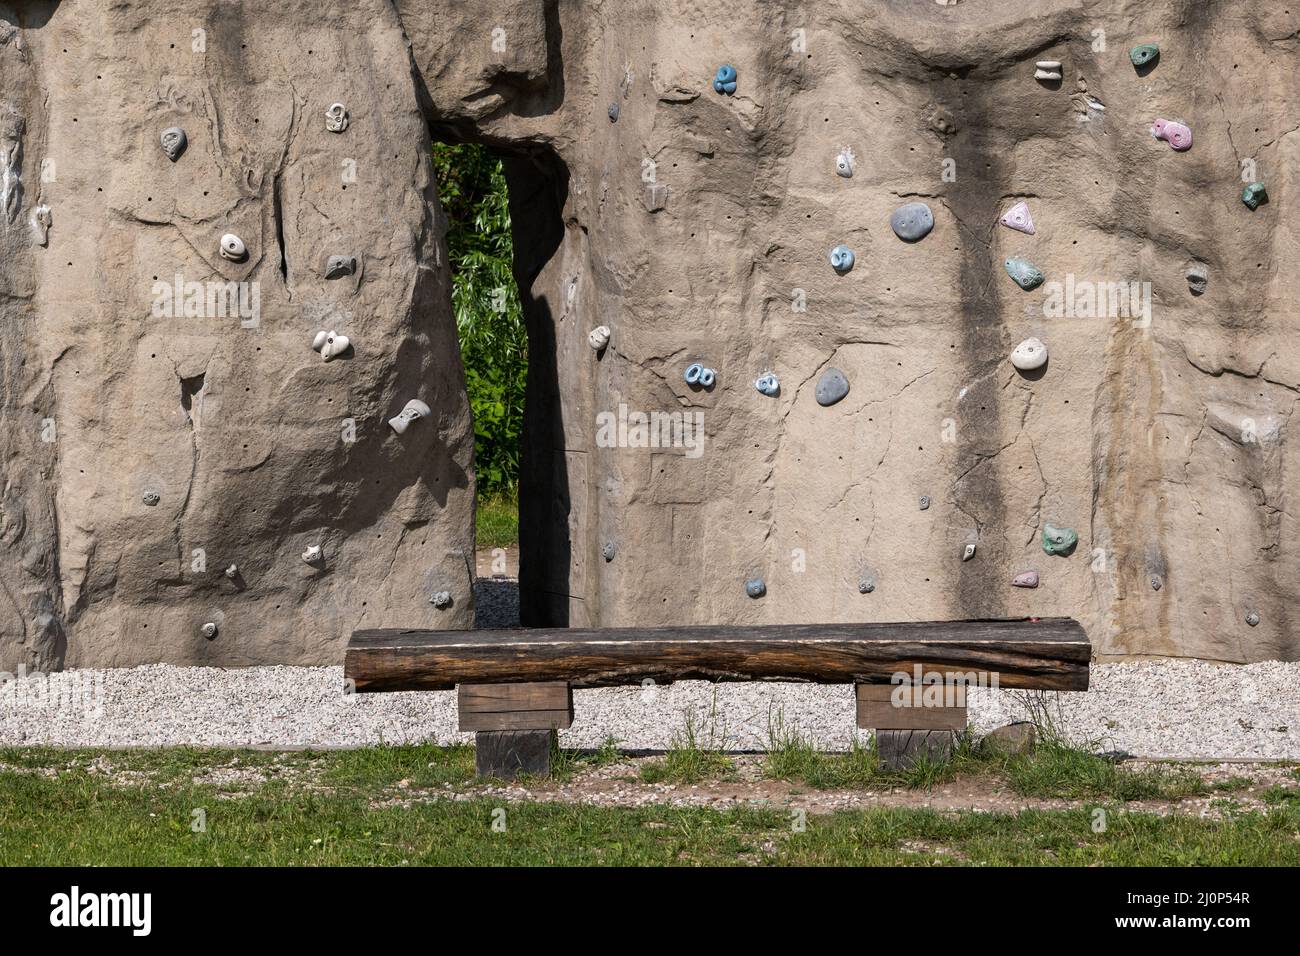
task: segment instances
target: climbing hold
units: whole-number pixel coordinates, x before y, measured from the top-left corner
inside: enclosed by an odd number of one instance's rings
[[[1060,81],[1062,78],[1061,67],[1061,61],[1053,60],[1041,60],[1036,62],[1035,79],[1049,81]]]
[[[776,397],[779,393],[779,380],[775,374],[769,372],[761,375],[755,382],[755,386],[758,391],[763,394],[770,397]]]
[[[922,495],[919,499],[919,509],[923,511],[928,510],[931,504],[931,500],[929,496]]]
[[[865,594],[872,593],[876,586],[874,579],[870,577],[864,577],[859,580],[858,587],[859,593]]]
[[[440,591],[434,593],[430,599],[430,603],[440,610],[450,607],[452,603],[452,597],[449,591]]]
[[[977,550],[977,547],[975,543],[968,543],[963,546],[962,559],[964,561],[968,561],[974,558]]]
[[[691,385],[698,384],[704,369],[701,363],[692,363],[686,369],[684,373],[684,378],[687,383]]]
[[[611,331],[608,326],[603,325],[594,328],[589,332],[588,339],[588,344],[593,350],[598,351],[606,347],[610,339]]]
[[[844,274],[852,269],[855,261],[854,253],[848,246],[841,244],[833,248],[829,255],[830,263],[837,273]]]
[[[1257,611],[1251,610],[1245,616],[1245,621],[1249,626],[1253,627],[1258,625],[1260,621],[1260,616]]]
[[[1184,151],[1189,149],[1192,144],[1192,132],[1188,126],[1178,122],[1157,118],[1150,130],[1155,139],[1167,141],[1175,151]]]
[[[1021,257],[1012,257],[1005,260],[1005,268],[1009,276],[1025,291],[1029,291],[1035,288],[1045,280],[1042,272],[1029,262]]]
[[[617,102],[611,102],[607,109],[607,113],[608,117],[611,122],[617,122],[619,117],[620,109]]]
[[[236,235],[228,233],[221,236],[219,249],[221,257],[233,261],[243,261],[247,256],[247,250],[244,242]]]
[[[1010,360],[1014,367],[1023,371],[1028,371],[1040,368],[1047,362],[1048,356],[1046,346],[1038,338],[1028,338],[1020,343],[1013,351],[1010,356]]]
[[[52,217],[50,207],[42,204],[34,207],[30,221],[33,239],[38,246],[45,247],[48,242],[48,233],[52,223]]]
[[[399,435],[404,433],[412,422],[431,414],[430,406],[418,399],[411,399],[397,416],[388,420],[390,427]]]
[[[142,502],[147,506],[156,506],[160,501],[160,496],[157,492],[147,491],[142,496]]]
[[[1031,235],[1035,234],[1035,227],[1027,203],[1022,201],[1012,207],[1000,217],[1000,223],[1015,230]]]
[[[826,369],[820,377],[815,388],[815,397],[818,403],[823,406],[830,406],[841,400],[849,393],[849,383],[844,374],[837,368],[832,367]]]
[[[700,385],[705,388],[710,388],[714,385],[716,378],[716,371],[711,368],[705,367],[701,370],[698,381]]]
[[[1260,205],[1268,202],[1265,185],[1260,182],[1254,182],[1244,187],[1241,198],[1243,203],[1253,211]]]
[[[896,209],[891,216],[890,223],[893,230],[900,239],[909,242],[917,242],[930,232],[934,223],[932,211],[926,203],[914,202],[905,204]]]
[[[307,547],[301,555],[303,561],[307,563],[312,564],[319,562],[323,559],[323,551],[321,546],[317,545],[312,545]]]
[[[187,146],[187,137],[183,129],[179,127],[171,127],[163,130],[160,136],[161,147],[172,162],[176,162]]]
[[[1013,587],[1028,588],[1037,588],[1039,584],[1039,575],[1037,571],[1030,570],[1019,574],[1014,577],[1012,583]]]
[[[325,279],[333,279],[354,274],[357,266],[356,256],[340,255],[330,255],[327,260],[324,273]]]
[[[724,64],[718,68],[713,81],[713,87],[716,92],[723,94],[734,94],[737,87],[737,72],[734,66]]]
[[[1188,267],[1185,274],[1190,292],[1198,296],[1205,292],[1208,281],[1208,270],[1203,264],[1196,263]]]
[[[753,578],[745,582],[745,590],[748,596],[752,598],[758,598],[764,596],[766,592],[766,588],[765,583],[762,578]]]
[[[239,574],[237,565],[232,563],[231,565],[226,568],[224,573],[227,578],[233,579]]]
[[[616,545],[612,542],[606,542],[602,547],[601,553],[605,561],[608,562],[612,561],[616,555],[617,551]]]
[[[836,174],[844,178],[848,178],[852,177],[854,171],[855,159],[853,152],[849,147],[844,147],[837,156],[836,161]]]
[[[1042,531],[1041,542],[1043,550],[1050,555],[1067,555],[1071,553],[1077,544],[1078,538],[1077,533],[1072,529],[1058,527],[1046,522]]]
[[[347,129],[349,124],[349,115],[343,103],[334,103],[325,111],[326,129],[332,132],[341,133]]]
[[[1162,580],[1159,575],[1152,575],[1149,582],[1152,589],[1156,591],[1160,590],[1163,584]]]
[[[218,625],[214,622],[205,622],[201,628],[201,634],[208,639],[216,638],[218,631]]]
[[[1140,68],[1154,62],[1159,56],[1159,49],[1157,44],[1153,43],[1149,43],[1133,47],[1129,52],[1130,59],[1135,68]]]
[[[312,345],[313,349],[321,354],[324,361],[328,361],[333,358],[346,352],[350,346],[350,341],[346,336],[342,336],[332,330],[318,332],[313,341]]]

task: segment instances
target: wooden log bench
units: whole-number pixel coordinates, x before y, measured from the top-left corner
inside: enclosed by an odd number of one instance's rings
[[[740,626],[725,625],[611,629],[361,630],[353,633],[345,655],[345,675],[357,692],[458,689],[459,730],[476,732],[478,775],[512,779],[519,773],[548,774],[557,730],[571,726],[573,689],[687,680],[855,683],[858,727],[875,731],[883,765],[904,767],[923,756],[940,760],[950,752],[955,734],[966,727],[965,687],[986,686],[1013,689],[1087,690],[1091,647],[1081,624],[1068,618],[924,622]],[[900,674],[910,683],[900,688]]]

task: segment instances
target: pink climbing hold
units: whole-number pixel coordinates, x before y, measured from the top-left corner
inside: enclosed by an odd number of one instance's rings
[[[1151,133],[1155,138],[1167,141],[1175,151],[1186,151],[1192,144],[1192,132],[1189,127],[1181,123],[1166,120],[1158,117],[1151,128]]]
[[[1014,587],[1031,588],[1036,588],[1039,584],[1039,577],[1038,572],[1032,570],[1018,574],[1014,579],[1012,583]]]
[[[1001,224],[1018,231],[1031,235],[1035,234],[1035,227],[1027,203],[1022,201],[1015,205],[1000,217]]]

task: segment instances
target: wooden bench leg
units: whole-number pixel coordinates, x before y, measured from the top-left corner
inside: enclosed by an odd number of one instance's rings
[[[957,732],[964,730],[967,722],[967,711],[963,696],[961,705],[937,706],[926,703],[922,694],[927,688],[920,687],[903,689],[917,692],[915,696],[900,695],[904,701],[913,700],[913,706],[897,706],[894,692],[899,689],[893,685],[877,684],[856,684],[857,727],[875,731],[880,767],[893,770],[907,769],[923,759],[933,762],[944,762],[951,756]],[[930,687],[931,695],[947,689]]]
[[[557,739],[556,730],[571,727],[573,715],[572,692],[567,682],[535,682],[534,683],[458,685],[458,714],[460,731],[475,731],[477,776],[512,780],[522,773],[548,777],[551,767],[551,754]]]
[[[479,778],[494,778],[504,780],[515,780],[521,773],[542,777],[549,776],[551,768],[551,753],[557,739],[556,729],[539,730],[479,731],[475,733],[476,759],[476,773]]]

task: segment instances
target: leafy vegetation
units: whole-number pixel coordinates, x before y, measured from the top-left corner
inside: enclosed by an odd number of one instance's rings
[[[528,357],[527,338],[518,291],[512,271],[513,250],[507,187],[500,161],[480,145],[433,143],[432,156],[441,203],[448,220],[447,242],[452,281],[452,299],[475,430],[475,459],[479,494],[513,503],[519,474],[525,384]]]

